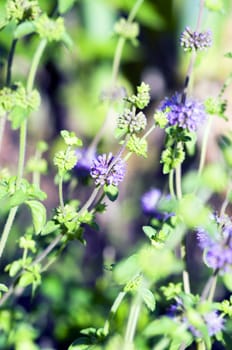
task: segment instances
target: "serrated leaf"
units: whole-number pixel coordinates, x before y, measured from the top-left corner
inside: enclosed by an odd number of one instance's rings
[[[105,185],[104,188],[104,192],[108,198],[112,201],[115,201],[117,199],[118,195],[119,192],[117,187],[113,185]]]
[[[34,281],[34,277],[33,273],[28,271],[28,272],[23,273],[19,280],[18,285],[21,287],[25,287],[33,283]]]
[[[149,310],[154,311],[155,309],[156,303],[155,298],[153,294],[150,290],[146,288],[142,288],[140,292],[141,292],[141,295],[144,302],[148,308]]]
[[[34,229],[35,229],[35,233],[38,234],[41,232],[45,225],[46,221],[46,209],[44,205],[40,202],[35,200],[29,200],[31,201],[27,201],[26,203],[29,207],[31,210],[32,217]]]
[[[35,26],[33,22],[32,22],[27,21],[22,23],[17,26],[15,31],[14,32],[14,37],[15,39],[19,39],[34,32],[35,30]]]
[[[76,0],[58,0],[58,10],[60,14],[64,14],[66,12],[73,6]]]
[[[26,109],[22,107],[16,106],[12,111],[9,116],[10,121],[11,119],[12,125],[12,129],[15,130],[19,128],[24,120],[28,117],[29,113],[30,112]]]

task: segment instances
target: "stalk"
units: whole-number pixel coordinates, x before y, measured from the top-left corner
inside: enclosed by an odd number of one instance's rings
[[[25,119],[22,123],[20,128],[19,155],[18,167],[16,185],[16,190],[20,188],[20,184],[23,176],[25,157],[26,147],[27,125],[27,120]],[[28,77],[26,88],[28,93],[32,91],[34,83],[36,72],[43,52],[46,46],[47,41],[44,38],[39,44],[35,53],[31,66]],[[14,219],[18,209],[18,206],[11,208],[6,223],[3,230],[0,242],[0,258],[1,258],[7,241],[14,221]]]

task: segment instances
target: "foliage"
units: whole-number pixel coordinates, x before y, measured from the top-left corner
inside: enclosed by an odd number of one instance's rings
[[[230,132],[219,137],[220,162],[206,163],[208,139],[214,117],[225,122],[229,120],[226,93],[231,81],[231,73],[216,96],[208,96],[203,102],[190,97],[190,86],[197,57],[203,57],[212,44],[211,31],[201,31],[203,12],[207,9],[219,16],[223,11],[223,1],[200,1],[195,31],[186,26],[180,37],[180,43],[189,63],[183,88],[170,97],[165,97],[153,108],[152,89],[144,80],[134,90],[129,81],[120,77],[120,63],[129,59],[133,61],[140,40],[141,26],[164,29],[164,19],[155,6],[147,0],[127,1],[99,1],[55,0],[50,2],[33,0],[4,0],[0,5],[0,47],[3,53],[0,93],[0,150],[3,155],[5,141],[11,132],[18,136],[16,167],[13,154],[8,156],[6,163],[0,169],[0,203],[1,223],[0,256],[2,263],[0,290],[0,349],[27,350],[65,348],[72,350],[84,349],[165,350],[185,349],[195,345],[197,350],[213,349],[217,340],[227,349],[231,341],[228,336],[232,314],[232,298],[225,298],[232,289],[232,223],[229,213],[229,206],[232,200],[231,191],[232,141]],[[91,115],[90,121],[74,117],[75,123],[60,121],[56,142],[39,140],[46,98],[41,82],[44,78],[49,83],[49,63],[55,72],[67,69],[70,79],[77,79],[73,62],[77,58],[79,81],[58,92],[55,85],[47,87],[52,95],[64,100],[63,105],[71,108],[78,106],[77,115]],[[139,171],[130,179],[128,170],[132,156],[139,165],[150,160],[153,152],[148,136],[161,130],[165,137],[157,164],[150,165],[156,170],[163,166],[163,174],[159,189],[153,188],[149,190],[146,181],[140,180],[147,192],[141,197],[142,224],[135,219],[140,214],[130,207],[130,200],[138,191],[135,179],[141,175]],[[130,226],[140,235],[135,244],[121,246],[117,257],[113,241],[107,246],[108,238],[103,241],[104,220],[109,221],[110,230],[118,230],[117,221],[131,219]],[[95,23],[87,20],[94,7],[108,20],[114,35],[106,40],[104,30],[95,30]],[[199,154],[199,166],[195,161],[190,172],[183,167],[197,152],[199,128],[203,133]],[[202,281],[198,284],[192,269],[200,269],[191,250],[202,255]],[[86,24],[86,28],[72,21],[75,11],[80,11]],[[102,71],[94,72],[94,63],[99,57],[103,60]],[[121,217],[115,219],[110,208],[118,208]],[[225,295],[219,300],[215,294],[218,286]],[[220,207],[210,200],[216,196],[220,198]],[[26,68],[17,71],[21,59]],[[109,78],[108,62],[113,61]],[[115,21],[120,11],[124,11],[122,17]],[[231,60],[231,51],[224,55]],[[45,126],[49,130],[50,119]],[[33,124],[37,130],[33,136]],[[32,139],[38,133],[36,142]],[[126,197],[126,207],[122,206]],[[107,82],[103,89],[102,81]]]

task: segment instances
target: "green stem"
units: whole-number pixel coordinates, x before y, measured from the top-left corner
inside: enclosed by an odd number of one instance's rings
[[[209,301],[213,301],[214,296],[216,288],[217,282],[217,275],[213,275],[215,276],[212,276],[211,284],[208,297],[207,300]]]
[[[116,313],[122,301],[126,294],[126,292],[120,292],[114,302],[110,310],[108,319],[106,321],[104,325],[103,331],[105,335],[108,335],[109,333],[110,323],[112,319]]]
[[[180,164],[176,167],[175,172],[176,186],[176,190],[177,198],[180,200],[182,197],[181,179],[181,164]]]
[[[8,86],[9,87],[11,83],[11,73],[13,61],[13,59],[16,47],[17,41],[17,39],[14,39],[12,42],[8,57],[7,64],[6,84],[6,86]],[[8,115],[5,115],[1,118],[0,123],[0,150],[1,152],[3,136],[4,133],[7,116]]]
[[[9,53],[8,58],[7,70],[6,81],[6,85],[9,86],[10,86],[11,82],[11,73],[13,61],[13,59],[16,47],[18,40],[19,39],[13,39]]]
[[[170,193],[173,198],[177,198],[176,197],[174,189],[174,170],[171,170],[169,174],[169,189]]]
[[[123,350],[131,349],[130,348],[130,346],[133,345],[134,338],[136,330],[138,320],[142,302],[141,299],[141,297],[138,293],[134,298],[133,303],[132,303],[127,324],[124,340],[124,345]]]
[[[124,37],[119,37],[115,52],[114,57],[112,68],[111,83],[110,89],[114,89],[116,85],[118,75],[122,56],[123,50],[126,40]],[[88,148],[88,153],[92,152],[92,150],[95,150],[100,140],[104,134],[107,127],[108,123],[112,116],[112,105],[111,107],[112,102],[110,102],[109,105],[109,110],[101,127],[97,134],[95,136]],[[132,22],[139,8],[144,0],[137,0],[135,4],[129,13],[127,21],[130,23]]]
[[[22,123],[20,129],[20,136],[19,155],[18,168],[16,185],[16,189],[19,189],[23,174],[25,157],[26,146],[27,126],[27,120],[25,119]],[[39,62],[47,42],[44,38],[39,44],[35,53],[31,66],[28,77],[27,84],[27,91],[28,93],[32,91],[36,72],[38,68]],[[7,241],[9,236],[10,232],[18,207],[13,207],[10,211],[5,225],[2,234],[0,242],[0,258],[1,258]]]
[[[204,166],[206,158],[207,147],[208,141],[209,136],[212,123],[212,116],[210,116],[207,123],[204,134],[202,144],[200,159],[198,171],[198,181],[202,173]]]
[[[47,41],[46,39],[42,39],[39,44],[35,53],[30,70],[28,77],[27,84],[27,91],[30,92],[32,91],[36,74],[40,60],[47,43]]]
[[[199,341],[197,344],[197,350],[206,350],[206,346],[204,341]]]
[[[59,190],[59,200],[62,211],[64,211],[64,206],[63,191],[63,177],[61,176],[59,176],[59,182],[58,186]]]
[[[2,257],[3,251],[5,247],[6,243],[8,239],[9,233],[10,231],[15,217],[18,207],[15,207],[10,210],[7,220],[3,229],[3,231],[0,242],[0,258]]]

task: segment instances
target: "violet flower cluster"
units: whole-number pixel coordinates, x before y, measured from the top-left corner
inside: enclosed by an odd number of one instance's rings
[[[160,190],[156,188],[153,188],[146,192],[145,192],[141,198],[141,207],[144,214],[152,217],[158,220],[166,220],[170,217],[174,215],[173,213],[164,212],[160,211],[157,207],[162,197],[162,194]],[[170,197],[168,194],[165,198],[165,199],[169,199]]]
[[[224,326],[224,319],[223,317],[219,315],[217,311],[213,310],[214,311],[211,311],[202,316],[204,322],[207,328],[209,336],[213,336],[217,334],[223,330]],[[202,338],[202,336],[201,332],[192,325],[189,325],[187,320],[188,327],[192,334],[197,338]]]
[[[124,178],[126,170],[125,162],[120,158],[116,159],[112,154],[112,153],[107,154],[109,155],[105,154],[100,155],[95,159],[93,160],[93,164],[91,168],[90,174],[95,180],[95,184],[98,185],[106,185],[104,184],[118,186],[118,185]]]
[[[161,104],[159,108],[162,112],[166,112],[169,126],[178,126],[193,132],[197,131],[198,127],[206,120],[206,114],[204,106],[201,102],[191,99],[187,99],[183,102],[180,94],[176,93],[176,94],[169,98],[165,98]]]
[[[192,31],[189,27],[186,27],[184,31],[182,33],[180,37],[180,44],[184,49],[186,51],[199,50],[203,50],[208,48],[211,47],[212,43],[212,32],[209,30],[201,32],[196,31]]]
[[[232,270],[232,222],[228,222],[225,224],[218,224],[218,230],[217,234],[213,236],[211,235],[203,229],[198,229],[197,236],[199,243],[200,248],[204,251],[204,260],[207,265],[211,268],[215,270],[219,270],[220,274],[222,274]]]

